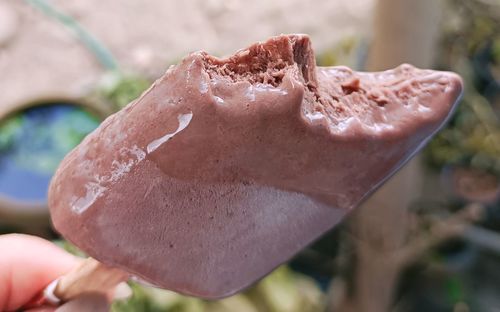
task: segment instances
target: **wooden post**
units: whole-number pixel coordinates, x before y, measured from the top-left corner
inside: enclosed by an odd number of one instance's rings
[[[353,275],[351,280],[344,283],[352,292],[343,291],[344,295],[332,303],[332,311],[385,312],[390,310],[399,275],[405,265],[397,261],[396,252],[408,241],[408,206],[421,192],[422,169],[418,157],[408,164],[369,199],[351,216],[349,227],[353,235],[351,244],[354,248]],[[439,29],[439,24],[442,1],[438,0],[379,0],[375,10],[373,38],[367,61],[367,71],[377,71],[392,68],[404,63],[410,63],[418,67],[432,67]]]

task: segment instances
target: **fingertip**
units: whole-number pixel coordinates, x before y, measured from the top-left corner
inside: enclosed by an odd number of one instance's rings
[[[68,272],[77,264],[79,260],[55,245],[43,239],[33,236],[21,234],[9,234],[7,235],[0,235],[0,250],[3,254],[0,258],[0,310],[15,310],[27,303],[44,289],[51,281]]]

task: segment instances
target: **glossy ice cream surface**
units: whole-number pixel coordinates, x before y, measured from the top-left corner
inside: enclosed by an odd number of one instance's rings
[[[171,67],[148,91],[121,111],[111,116],[64,159],[51,183],[49,201],[54,227],[69,240],[101,262],[121,268],[154,285],[186,294],[207,298],[220,298],[239,291],[265,275],[331,228],[415,154],[443,124],[450,114],[462,90],[461,78],[452,73],[417,69],[409,65],[403,65],[393,70],[376,73],[355,72],[345,67],[316,67],[309,37],[302,35],[282,35],[240,51],[226,59],[219,59],[202,52],[191,53],[179,65]]]

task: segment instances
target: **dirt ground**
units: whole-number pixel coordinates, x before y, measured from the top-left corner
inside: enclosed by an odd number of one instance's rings
[[[189,51],[202,49],[217,55],[225,55],[254,41],[263,40],[270,36],[282,33],[306,33],[311,35],[316,50],[320,51],[332,47],[339,39],[354,35],[366,36],[370,27],[374,0],[318,0],[314,1],[292,0],[194,0],[176,1],[154,0],[141,1],[135,0],[78,0],[74,1],[46,0],[55,7],[71,15],[109,48],[123,69],[157,77],[166,69],[167,65],[177,61]],[[0,112],[0,117],[20,103],[46,97],[77,97],[84,94],[102,77],[103,69],[96,60],[68,29],[29,5],[24,1],[13,1],[1,0],[0,5]]]

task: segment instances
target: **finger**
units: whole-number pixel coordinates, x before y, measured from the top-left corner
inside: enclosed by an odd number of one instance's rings
[[[0,311],[8,310],[15,310],[27,303],[44,289],[50,282],[69,271],[78,263],[78,259],[49,242],[37,237],[19,234],[0,235]]]

